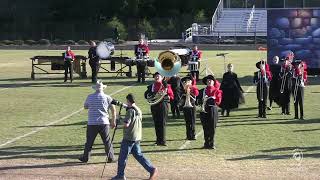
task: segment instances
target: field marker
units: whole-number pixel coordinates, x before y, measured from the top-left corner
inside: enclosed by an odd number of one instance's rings
[[[0,144],[0,147],[2,147],[17,141],[21,139],[29,136],[36,133],[53,125],[71,117],[72,116],[81,112],[81,111],[85,109],[83,107],[76,111],[75,111],[68,115],[63,117],[62,118],[47,124],[42,127],[40,127],[30,132],[20,136],[14,138],[2,144]],[[133,86],[137,84],[138,83],[134,83],[121,89],[110,94],[110,96],[114,95],[120,92]]]
[[[190,140],[187,140],[183,145],[179,147],[179,150],[185,149],[191,142]],[[247,92],[250,92],[254,87],[255,86],[250,86],[245,92],[245,93],[242,94],[245,96],[249,93]],[[196,134],[195,138],[197,139],[198,137],[199,136],[203,134],[203,130],[202,130]]]

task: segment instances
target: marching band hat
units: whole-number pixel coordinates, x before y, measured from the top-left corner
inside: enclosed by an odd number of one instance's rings
[[[213,75],[209,75],[205,77],[202,79],[202,81],[206,86],[207,84],[207,80],[210,79],[214,81],[215,81],[215,77]]]
[[[259,70],[260,68],[260,66],[262,62],[265,64],[266,64],[265,60],[261,60],[263,61],[258,61],[256,64],[256,66]]]
[[[159,72],[155,72],[153,75],[153,79],[156,75],[161,75],[162,76]]]
[[[188,75],[188,76],[183,77],[181,80],[183,82],[188,81],[186,80],[191,80],[192,82],[193,78],[192,77]]]
[[[292,63],[292,65],[298,65],[303,62],[302,61],[302,60],[299,59],[295,59]]]
[[[102,81],[98,80],[100,81],[95,82],[97,83],[91,87],[95,90],[102,90],[106,88],[107,86],[102,83]]]
[[[129,93],[126,97],[127,100],[132,103],[135,103],[135,96],[134,98],[133,94]]]

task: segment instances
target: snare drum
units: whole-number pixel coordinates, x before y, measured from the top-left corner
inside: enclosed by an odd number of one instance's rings
[[[188,64],[188,69],[191,71],[198,71],[199,70],[198,67],[198,62],[196,61],[189,61]]]

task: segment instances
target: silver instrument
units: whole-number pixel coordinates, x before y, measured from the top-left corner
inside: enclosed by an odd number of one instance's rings
[[[301,74],[300,74],[293,78],[297,79],[295,81],[295,85],[293,94],[294,104],[296,101],[297,95],[299,86],[304,86],[303,77],[304,70],[303,65],[299,64],[298,67],[300,70]]]
[[[167,94],[167,88],[163,89],[163,87],[161,87],[159,91],[155,94],[147,94],[147,103],[150,105],[155,105],[162,101],[163,99]],[[161,90],[162,89],[164,90]]]
[[[198,67],[198,63],[200,62],[194,61],[189,61],[188,63],[188,67],[189,71],[198,71],[199,70]]]
[[[166,77],[170,77],[173,76],[179,72],[181,68],[181,59],[175,52],[168,50],[160,53],[157,60],[155,60],[155,67],[158,73],[159,72],[162,76]]]

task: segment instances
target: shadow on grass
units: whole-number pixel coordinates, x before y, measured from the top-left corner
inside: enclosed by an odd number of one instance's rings
[[[232,158],[226,159],[230,161],[250,160],[274,160],[289,159],[293,159],[293,157],[297,149],[298,151],[302,153],[304,159],[305,158],[320,158],[320,153],[316,153],[313,151],[320,151],[320,146],[312,146],[308,147],[285,147],[270,149],[265,150],[261,150],[260,152],[265,153],[279,153],[287,151],[290,151],[289,155],[288,153],[279,155],[280,154],[264,154],[252,155],[241,157]]]
[[[319,129],[307,129],[295,130],[292,132],[307,132],[316,131],[320,131],[320,127]]]
[[[56,127],[73,126],[83,126],[85,129],[87,125],[87,121],[81,121],[79,122],[64,124],[57,124],[46,126],[48,125],[39,125],[21,126],[17,128],[33,128],[50,127]],[[183,126],[185,125],[185,121],[182,119],[169,119],[171,120],[167,121],[166,126],[169,127],[179,126]],[[143,128],[154,128],[154,123],[152,117],[147,117],[143,119],[142,124]],[[120,127],[119,129],[121,129]]]
[[[77,80],[74,80],[73,83],[70,83],[69,80],[65,83],[62,79],[61,82],[53,81],[55,82],[50,81],[46,81],[38,80],[32,81],[30,80],[25,82],[19,83],[14,83],[0,84],[0,88],[14,88],[33,87],[91,87],[92,85],[91,80],[87,82],[77,82]],[[112,79],[112,81],[102,81],[106,84],[110,86],[126,86],[133,85],[133,84],[136,86],[143,86],[147,87],[148,84],[147,83],[135,84],[135,80],[128,79],[128,81],[115,81],[115,79]]]
[[[75,162],[66,162],[61,164],[61,166],[78,165],[82,165],[78,161],[78,159],[83,150],[84,146],[82,145],[74,145],[70,146],[42,146],[38,147],[22,146],[17,146],[6,148],[0,148],[0,154],[1,152],[0,160],[24,159],[28,158],[33,159],[68,159],[75,160]],[[190,151],[198,149],[203,149],[201,148],[177,149],[170,149],[167,147],[158,146],[157,149],[144,151],[142,152],[146,154],[151,153],[177,152]],[[60,167],[53,164],[48,164],[48,166],[42,165],[38,165],[16,166],[0,167],[0,172],[1,170],[16,169],[40,168],[49,167]],[[91,156],[102,156],[104,161],[104,157],[106,157],[106,153],[92,153]],[[104,146],[97,148],[93,148],[93,152],[99,149],[104,149]],[[68,154],[67,152],[71,153],[74,151],[78,151],[72,154]],[[170,141],[177,141],[178,139],[173,140],[167,140]],[[120,147],[118,146],[114,149],[119,149]],[[118,152],[114,154],[119,155]],[[53,153],[51,154],[45,154],[47,153]],[[150,142],[149,140],[145,142]]]
[[[241,123],[227,124],[219,125],[220,127],[227,126],[239,126],[243,125],[246,126],[255,125],[259,125],[276,124],[311,124],[320,123],[320,119],[315,119],[297,120],[290,120],[278,121],[274,122],[273,120],[280,120],[278,119],[258,119],[260,120],[256,123]],[[240,122],[242,122],[241,120]]]

